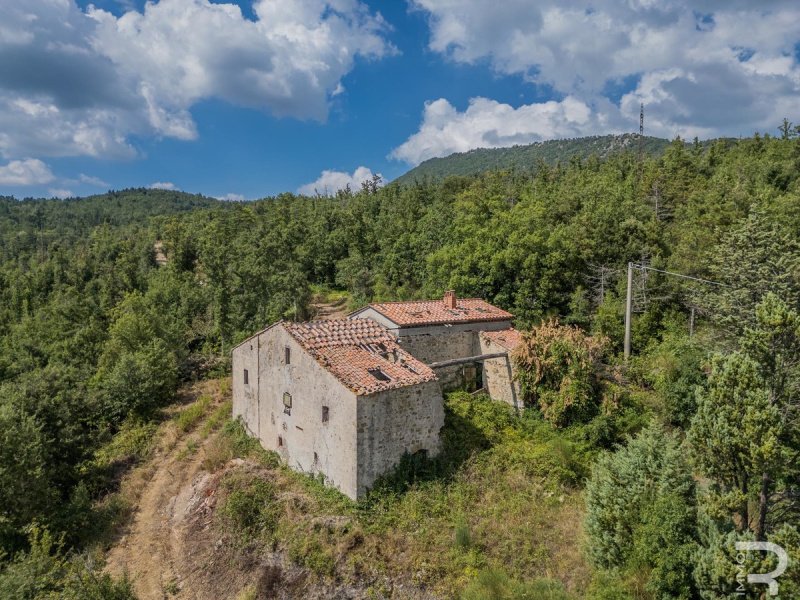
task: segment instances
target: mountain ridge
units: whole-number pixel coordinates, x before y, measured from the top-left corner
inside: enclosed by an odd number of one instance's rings
[[[440,180],[452,175],[470,176],[493,170],[518,170],[533,173],[540,162],[551,165],[569,160],[575,156],[585,159],[593,155],[603,158],[627,151],[637,152],[639,138],[637,134],[625,133],[541,141],[530,144],[496,148],[479,148],[442,157],[437,157],[426,160],[393,181],[405,185],[424,180]],[[670,144],[670,140],[645,135],[642,139],[642,151],[649,156],[660,156]]]

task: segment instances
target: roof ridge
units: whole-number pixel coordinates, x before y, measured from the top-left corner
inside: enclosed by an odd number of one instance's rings
[[[435,299],[413,300],[395,301],[375,302],[371,302],[365,306],[370,306],[386,304],[403,304],[425,302],[440,302],[444,303],[444,300],[440,298],[433,298]],[[463,298],[458,297],[456,301],[474,300],[481,301],[489,303],[489,302],[482,298],[477,297]]]

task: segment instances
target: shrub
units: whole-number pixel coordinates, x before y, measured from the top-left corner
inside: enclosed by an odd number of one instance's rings
[[[252,538],[271,539],[275,531],[282,512],[282,506],[278,503],[274,485],[267,481],[247,473],[234,473],[223,479],[222,485],[227,491],[227,496],[220,510],[220,514],[225,524],[238,538]]]
[[[549,422],[557,426],[564,426],[577,421],[585,421],[597,412],[601,381],[599,374],[601,367],[600,362],[607,348],[607,338],[589,336],[576,327],[560,325],[557,319],[551,318],[523,335],[522,341],[513,354],[526,403],[538,408]]]
[[[595,466],[586,488],[588,555],[597,567],[648,572],[647,588],[659,598],[691,598],[693,593],[690,556],[695,547],[696,527],[696,499],[691,470],[677,441],[654,422],[615,453],[602,455]]]
[[[89,561],[80,556],[70,558],[65,555],[62,543],[54,539],[48,531],[33,525],[29,531],[30,551],[16,555],[4,568],[0,573],[0,597],[7,600],[136,600],[130,582],[125,578],[116,581],[109,575],[101,572]]]

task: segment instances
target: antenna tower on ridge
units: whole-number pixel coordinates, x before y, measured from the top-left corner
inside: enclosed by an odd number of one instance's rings
[[[641,102],[640,109],[639,137],[638,140],[638,159],[641,165],[643,155],[643,145],[644,123],[644,106]]]

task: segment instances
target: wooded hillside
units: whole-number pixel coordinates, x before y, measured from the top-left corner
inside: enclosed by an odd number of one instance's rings
[[[155,421],[182,382],[227,371],[231,346],[274,320],[306,318],[313,293],[346,290],[354,307],[369,301],[437,297],[446,289],[485,299],[516,314],[518,328],[572,326],[602,343],[602,353],[573,333],[543,357],[553,365],[590,347],[597,374],[555,372],[530,385],[528,419],[564,434],[580,451],[580,465],[558,480],[571,497],[588,485],[586,535],[596,542],[586,559],[591,566],[594,598],[725,598],[735,583],[728,559],[734,540],[755,537],[779,541],[796,557],[799,550],[797,486],[800,289],[800,139],[788,135],[690,145],[678,140],[640,165],[630,151],[544,165],[531,174],[521,169],[364,189],[325,199],[286,194],[250,203],[227,203],[171,192],[134,189],[75,201],[0,200],[0,550],[6,553],[0,579],[0,597],[38,597],[38,582],[63,597],[126,596],[125,582],[71,576],[85,567],[69,558],[94,547],[118,517],[102,502],[129,464],[103,458],[122,430]],[[621,364],[625,271],[628,261],[724,283],[713,289],[653,272],[635,274],[634,360]],[[782,577],[782,594],[799,593],[797,569]],[[525,584],[525,569],[519,564],[506,587]],[[390,494],[403,494],[417,483],[393,481]],[[688,337],[690,307],[696,310],[695,336]],[[168,262],[157,264],[155,242],[160,242]],[[522,554],[525,548],[502,548],[498,556]],[[41,552],[67,562],[44,564]],[[578,399],[582,410],[562,410]]]

